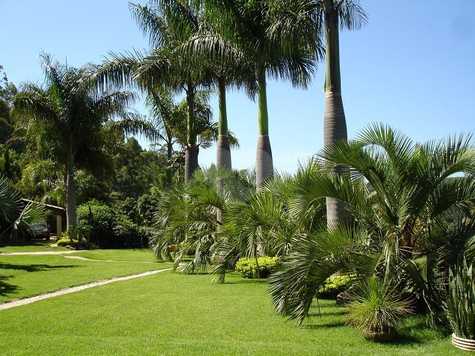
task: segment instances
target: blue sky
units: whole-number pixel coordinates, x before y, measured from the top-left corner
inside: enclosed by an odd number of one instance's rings
[[[369,15],[369,23],[361,31],[341,33],[342,80],[345,108],[350,137],[372,122],[384,122],[402,131],[419,141],[447,136],[451,133],[475,132],[475,0],[361,0]],[[39,52],[45,51],[72,65],[81,65],[88,62],[100,62],[108,52],[147,48],[147,43],[131,18],[126,0],[87,0],[77,1],[55,0],[0,0],[0,63],[4,66],[11,82],[42,81],[42,75],[39,63]],[[275,166],[280,171],[293,172],[300,161],[304,161],[322,148],[323,134],[323,65],[307,91],[293,89],[289,83],[272,81],[268,89],[271,139]],[[232,92],[228,94],[228,112],[231,130],[240,138],[240,149],[233,152],[233,165],[237,168],[253,168],[257,130],[256,119],[256,104],[248,99],[244,93]],[[215,147],[200,153],[200,163],[206,167],[215,160]]]

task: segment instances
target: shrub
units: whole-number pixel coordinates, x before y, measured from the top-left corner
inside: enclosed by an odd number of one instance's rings
[[[241,273],[242,277],[247,278],[266,278],[275,271],[278,265],[278,257],[270,257],[264,256],[257,258],[257,264],[255,258],[240,258],[236,264],[235,269],[236,271]]]
[[[79,241],[72,240],[69,236],[68,232],[63,232],[58,238],[58,239],[55,244],[56,246],[63,247],[69,247],[75,249],[88,249],[93,247],[93,245],[89,243],[86,239],[82,238],[81,237]]]
[[[101,247],[112,247],[114,239],[114,233],[113,229],[115,224],[115,214],[112,208],[103,203],[93,200],[79,206],[77,210],[78,226],[78,230],[79,236],[83,236],[89,241]]]
[[[136,248],[146,246],[148,239],[145,230],[141,228],[123,213],[104,203],[93,200],[79,206],[77,211],[78,215],[78,231],[79,235],[87,239],[89,242],[102,248]]]
[[[70,246],[74,245],[74,243],[70,238],[68,233],[67,232],[63,232],[58,236],[58,240],[56,241],[56,245],[62,247]]]
[[[408,300],[401,298],[398,290],[392,286],[381,281],[375,277],[371,277],[357,289],[349,306],[349,323],[361,331],[365,338],[376,341],[384,341],[392,339],[396,336],[396,328],[403,317],[411,312],[410,304]]]
[[[455,335],[462,338],[471,339],[475,339],[475,281],[474,283],[475,274],[473,270],[473,265],[468,266],[466,261],[464,259],[463,262],[450,270],[449,277],[448,313],[448,317],[452,328]]]
[[[342,292],[347,291],[354,282],[354,275],[342,274],[334,274],[325,280],[324,284],[318,291],[318,296],[321,298],[336,298],[338,294]]]

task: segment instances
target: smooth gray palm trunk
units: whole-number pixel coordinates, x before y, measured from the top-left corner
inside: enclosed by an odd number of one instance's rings
[[[232,168],[231,154],[229,142],[228,127],[227,119],[226,96],[226,87],[224,81],[220,80],[218,84],[219,94],[219,109],[220,109],[218,141],[217,142],[217,168],[220,170],[231,170]]]
[[[189,84],[187,91],[188,116],[187,119],[187,142],[185,150],[185,183],[188,183],[192,180],[194,172],[198,169],[198,160],[199,148],[196,143],[197,139],[194,125],[195,121],[194,117],[195,89]]]
[[[69,148],[66,166],[66,175],[65,179],[66,191],[66,225],[68,233],[71,239],[76,238],[76,226],[77,222],[76,211],[76,196],[74,176],[74,160],[72,150],[72,148]]]
[[[265,184],[265,182],[273,178],[273,160],[271,146],[268,131],[268,115],[267,100],[266,83],[265,72],[262,68],[258,73],[258,123],[259,135],[257,140],[256,157],[256,184],[258,190]]]
[[[226,101],[226,86],[225,82],[222,78],[218,83],[219,97],[219,107],[220,113],[219,120],[217,148],[217,166],[220,175],[225,171],[230,171],[232,168],[231,154],[229,142]],[[220,227],[223,222],[223,211],[219,208],[217,211],[217,221],[218,225],[217,230],[219,234],[221,229]],[[220,177],[217,178],[217,186],[218,192],[223,193],[224,189],[224,180]],[[224,284],[224,273],[220,274],[219,281]]]
[[[340,141],[347,141],[347,130],[346,121],[341,93],[340,59],[339,50],[339,22],[338,13],[335,7],[333,0],[327,0],[325,4],[326,50],[326,68],[325,91],[324,133],[324,146],[331,146]],[[329,229],[333,229],[343,222],[345,217],[345,210],[342,202],[333,198],[326,198],[327,220],[327,225]],[[344,168],[336,168],[335,173],[340,174]]]
[[[172,187],[173,183],[172,159],[173,157],[173,148],[172,139],[169,134],[168,136],[167,134],[167,164],[166,177],[166,181],[165,183],[167,188],[169,189]]]

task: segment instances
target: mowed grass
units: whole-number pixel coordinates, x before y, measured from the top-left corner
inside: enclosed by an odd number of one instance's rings
[[[8,301],[44,293],[89,282],[138,273],[158,269],[166,268],[171,265],[167,263],[156,263],[152,251],[136,250],[125,250],[117,251],[99,250],[91,252],[94,261],[87,261],[68,258],[73,255],[63,256],[0,256],[0,303]],[[123,256],[122,262],[110,262],[101,260],[116,260],[113,258]],[[76,255],[82,256],[90,252],[85,252]]]
[[[0,340],[2,354],[7,355],[451,355],[462,354],[450,345],[449,339],[423,327],[422,320],[413,318],[407,321],[402,331],[404,336],[399,343],[384,344],[365,341],[357,331],[345,325],[345,308],[335,306],[334,301],[320,301],[321,316],[312,316],[301,328],[275,314],[266,290],[267,283],[243,280],[238,276],[227,277],[227,283],[223,285],[212,284],[210,276],[202,275],[190,276],[167,272],[133,281],[122,282],[0,312]],[[316,307],[311,313],[318,313]]]
[[[5,245],[0,245],[0,254],[3,253],[28,252],[37,252],[60,251],[67,251],[68,249],[64,247],[51,247],[52,241],[39,241],[31,244],[31,242],[25,244]]]

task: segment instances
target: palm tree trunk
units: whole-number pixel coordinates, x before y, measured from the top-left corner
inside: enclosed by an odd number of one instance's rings
[[[339,22],[338,13],[335,7],[333,0],[325,0],[325,23],[326,45],[326,66],[325,89],[324,137],[324,146],[333,146],[337,141],[347,141],[347,131],[346,122],[341,92],[340,60],[339,49]],[[327,218],[327,225],[329,229],[335,228],[340,222],[344,220],[344,208],[342,202],[333,198],[326,198]],[[340,173],[342,169],[337,169],[335,173]]]
[[[167,165],[166,176],[166,180],[165,184],[168,189],[172,187],[173,183],[172,181],[173,179],[172,163],[173,153],[173,147],[172,138],[167,133],[167,144],[166,142],[167,148]]]
[[[76,196],[74,176],[74,159],[72,145],[70,143],[67,149],[66,174],[66,184],[65,188],[66,192],[66,223],[68,234],[71,239],[76,239],[76,226],[77,222],[76,211]]]
[[[228,129],[227,117],[226,98],[226,87],[224,79],[220,79],[218,84],[219,94],[219,108],[220,112],[219,121],[218,133],[217,150],[217,168],[221,170],[232,170],[231,150],[230,152]]]
[[[186,93],[187,97],[188,110],[187,125],[187,142],[185,150],[185,181],[186,183],[190,182],[192,178],[194,173],[198,167],[198,153],[199,151],[196,142],[197,139],[196,134],[194,127],[194,109],[195,91],[192,86],[188,86]]]
[[[219,98],[219,109],[220,111],[218,131],[217,152],[217,167],[220,173],[224,170],[228,171],[232,169],[231,151],[230,151],[228,131],[226,100],[226,84],[224,79],[220,78],[218,82]],[[221,225],[223,222],[223,211],[218,208],[217,215],[217,228],[218,234],[221,230]],[[217,186],[218,192],[222,193],[224,190],[224,182],[222,177],[218,176],[217,181]]]
[[[265,68],[258,68],[258,134],[259,134],[257,142],[256,159],[256,185],[259,190],[265,182],[273,177],[273,163],[271,146],[268,133],[268,112],[267,103],[266,80]]]

